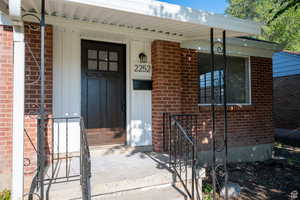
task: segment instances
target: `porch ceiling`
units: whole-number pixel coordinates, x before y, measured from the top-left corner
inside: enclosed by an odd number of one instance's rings
[[[227,36],[230,37],[250,35],[256,35],[260,34],[261,26],[256,23],[227,16],[197,10],[177,5],[151,0],[127,0],[125,4],[123,0],[46,0],[46,11],[48,16],[56,16],[69,19],[108,25],[131,29],[133,29],[179,37],[183,40],[188,39],[205,39],[209,38],[209,29],[212,27],[216,29],[216,35],[218,36],[222,30],[227,30]],[[22,0],[22,5],[23,13],[30,12],[40,13],[40,0]],[[3,0],[7,2],[8,0]]]

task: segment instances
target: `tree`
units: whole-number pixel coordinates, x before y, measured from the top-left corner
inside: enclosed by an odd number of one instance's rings
[[[280,3],[280,7],[281,7],[274,15],[268,23],[270,23],[277,19],[280,16],[289,11],[289,9],[294,9],[296,11],[299,7],[300,9],[300,0],[291,0],[285,1],[281,0],[277,0],[278,3]],[[273,9],[269,11],[271,12],[269,13],[272,13]]]
[[[226,13],[239,18],[246,19],[250,19],[252,20],[258,17],[258,13],[256,12],[257,2],[253,0],[228,0],[229,4],[229,7],[225,10]]]
[[[271,41],[276,42],[282,45],[285,49],[293,51],[300,51],[300,13],[299,0],[234,0],[228,0],[230,6],[226,9],[226,13],[243,19],[248,19],[256,21],[260,23],[264,24],[263,29],[262,35],[257,38]]]

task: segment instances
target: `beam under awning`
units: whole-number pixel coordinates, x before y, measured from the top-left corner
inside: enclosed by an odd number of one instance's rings
[[[282,49],[281,45],[272,42],[253,40],[242,38],[226,38],[227,50],[227,55],[238,56],[253,56],[272,57],[274,52],[281,51]],[[182,48],[193,49],[203,53],[210,53],[210,42],[207,40],[186,40],[181,42],[181,44],[180,44]],[[214,42],[217,43],[222,44],[222,42],[221,38],[215,37]]]

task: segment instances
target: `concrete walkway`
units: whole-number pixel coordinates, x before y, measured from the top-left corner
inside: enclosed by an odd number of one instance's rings
[[[300,130],[298,129],[288,129],[279,128],[275,129],[275,138],[276,140],[285,144],[292,145],[292,146],[296,146],[300,147]]]
[[[144,200],[152,199],[173,200],[186,199],[182,189],[172,187],[173,178],[166,164],[168,160],[168,155],[151,152],[142,152],[132,148],[120,146],[114,146],[116,147],[96,149],[91,150],[92,175],[91,182],[92,199],[115,200],[143,199]],[[51,185],[50,194],[50,199],[81,199],[81,189],[79,181],[77,180],[72,182],[56,183]],[[70,173],[73,174],[79,173],[79,162],[78,157],[74,157],[69,168]],[[60,163],[60,169],[65,169],[65,163]]]

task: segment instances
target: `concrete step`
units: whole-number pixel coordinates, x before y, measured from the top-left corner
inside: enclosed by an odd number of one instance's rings
[[[92,199],[95,200],[184,200],[188,199],[182,187],[178,187],[168,184],[165,185],[161,185],[149,187],[139,188],[134,189],[115,192],[107,193],[98,193],[92,192]],[[69,184],[68,189],[61,187],[62,191],[58,193],[54,192],[50,192],[50,200],[77,200],[81,199],[81,190],[78,184],[74,184],[71,189]]]
[[[176,194],[175,189],[171,186],[174,181],[174,179],[167,165],[168,155],[151,152],[147,152],[147,153],[134,150],[119,148],[114,149],[109,149],[93,150],[91,153],[92,172],[91,183],[91,188],[92,196],[98,199],[128,199],[132,196],[133,199],[141,194],[145,195],[145,200],[148,194],[150,199],[159,199],[159,192],[165,191],[167,195],[169,191],[173,190],[172,192],[175,200]],[[81,199],[81,189],[79,181],[76,181],[53,184],[51,186],[50,195],[50,199]],[[69,167],[73,173],[79,170],[79,165],[78,160],[73,160],[72,165]],[[64,163],[61,164],[61,169],[65,169]],[[150,198],[151,194],[152,190],[154,196]],[[176,184],[176,186],[180,186],[180,184]],[[153,197],[157,194],[157,198]],[[160,198],[164,200],[168,198]]]
[[[179,190],[174,187],[167,185],[168,186],[163,185],[165,186],[159,186],[152,188],[146,188],[138,190],[131,190],[131,191],[115,193],[103,195],[95,195],[91,198],[94,200],[183,200],[187,199],[185,194],[184,194]]]

